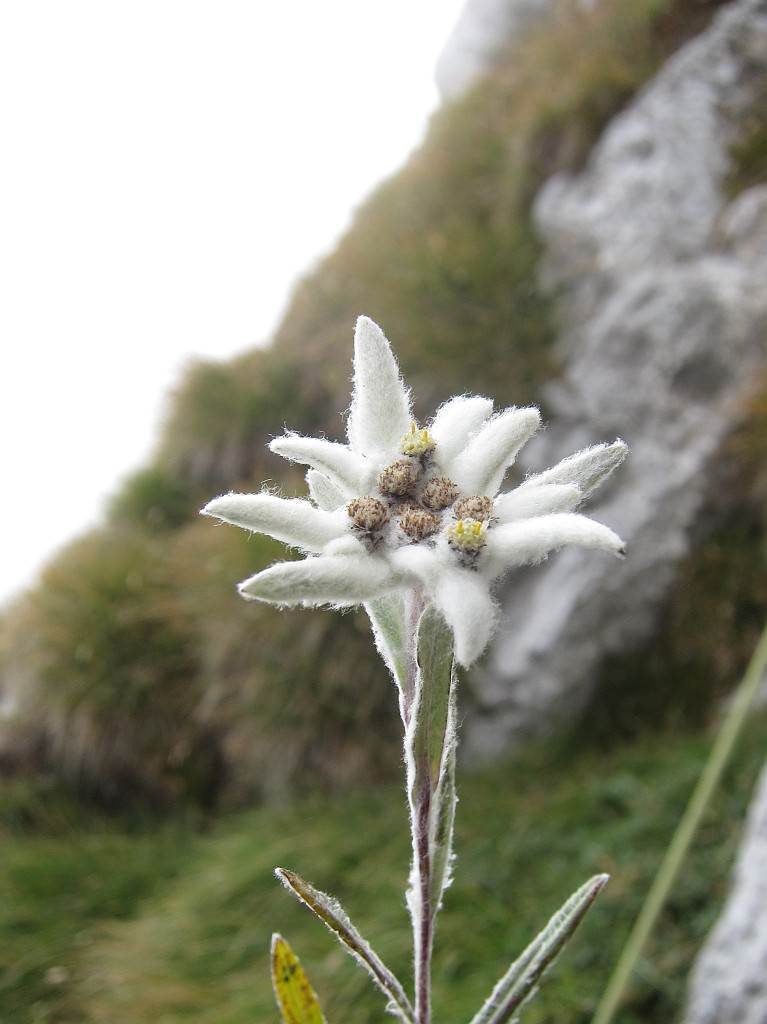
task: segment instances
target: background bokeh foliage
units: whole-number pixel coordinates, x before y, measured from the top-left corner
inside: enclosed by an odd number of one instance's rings
[[[38,585],[0,620],[0,683],[17,716],[2,732],[5,772],[44,768],[88,796],[116,806],[130,798],[161,803],[188,800],[205,808],[277,797],[310,787],[328,791],[387,777],[398,770],[400,756],[393,689],[376,657],[364,615],[276,610],[244,603],[236,596],[235,583],[282,556],[280,545],[197,518],[198,507],[219,492],[280,486],[285,494],[303,494],[302,472],[270,454],[265,443],[285,428],[341,438],[349,393],[351,338],[356,315],[366,313],[382,324],[394,346],[424,419],[451,393],[482,392],[506,405],[542,401],[542,386],[559,372],[553,348],[557,327],[553,303],[536,286],[540,245],[531,224],[530,202],[548,174],[580,168],[603,127],[682,41],[700,30],[719,4],[713,0],[604,0],[588,12],[567,6],[514,53],[499,50],[494,67],[469,93],[435,113],[425,140],[400,171],[373,191],[334,250],[297,284],[272,344],[224,362],[191,363],[171,397],[152,462],[127,478],[111,502],[103,524],[52,559]],[[752,400],[732,449],[723,454],[730,504],[721,510],[712,484],[710,515],[659,616],[658,638],[648,659],[631,653],[605,663],[598,691],[599,716],[590,717],[585,734],[615,739],[682,719],[705,722],[715,701],[734,684],[767,605],[763,568],[765,514],[756,469],[765,433],[763,388]],[[756,114],[733,158],[730,190],[764,179],[763,122]]]

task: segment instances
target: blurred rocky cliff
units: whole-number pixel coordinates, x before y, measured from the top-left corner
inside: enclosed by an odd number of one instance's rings
[[[505,629],[477,683],[478,713],[468,726],[469,745],[479,753],[501,752],[513,737],[566,720],[588,703],[606,657],[634,651],[639,658],[658,629],[663,609],[685,563],[740,499],[720,496],[727,483],[725,441],[741,423],[767,355],[767,184],[734,190],[727,186],[732,150],[744,141],[750,119],[767,97],[767,5],[752,0],[723,8],[708,29],[682,47],[607,127],[578,175],[555,174],[547,180],[534,199],[535,222],[545,244],[541,265],[544,284],[556,297],[560,325],[556,348],[563,374],[542,390],[550,421],[525,468],[544,468],[578,446],[618,435],[629,443],[633,456],[598,514],[625,538],[631,555],[619,568],[575,550],[561,555],[546,573],[533,573],[509,586]]]
[[[179,382],[153,462],[124,483],[102,523],[63,551],[0,624],[0,677],[4,702],[0,762],[6,771],[48,771],[93,797],[118,805],[130,796],[162,803],[191,798],[205,807],[280,797],[312,785],[332,790],[397,772],[399,739],[391,684],[374,657],[365,615],[275,610],[241,603],[234,584],[278,556],[278,545],[197,519],[197,508],[215,494],[281,480],[286,493],[302,493],[303,481],[270,456],[264,442],[283,428],[342,436],[354,319],[365,312],[385,328],[426,418],[448,394],[477,391],[505,405],[539,402],[548,426],[526,454],[522,472],[545,465],[593,441],[625,437],[633,452],[593,514],[616,528],[630,544],[626,563],[569,553],[507,581],[503,631],[483,664],[464,684],[464,758],[478,760],[561,725],[613,742],[648,728],[704,723],[739,677],[767,612],[767,293],[767,46],[765,1],[601,0],[591,3],[472,0],[439,67],[446,101],[410,162],[372,194],[333,253],[299,283],[271,345],[224,363],[199,363]]]

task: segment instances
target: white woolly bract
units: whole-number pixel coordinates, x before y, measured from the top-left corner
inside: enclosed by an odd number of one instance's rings
[[[388,342],[380,328],[367,317],[361,316],[357,321],[354,343],[354,388],[347,426],[347,433],[351,447],[355,452],[365,455],[383,454],[396,450],[402,438],[409,430],[412,417],[408,392],[399,376],[399,369]]]
[[[343,491],[324,474],[317,470],[309,469],[306,474],[306,481],[310,496],[321,509],[328,511],[334,510],[346,504],[347,498]]]
[[[365,492],[369,482],[369,464],[344,445],[321,438],[306,437],[296,434],[289,434],[272,439],[269,446],[273,452],[291,461],[308,466],[321,472],[348,497]]]
[[[584,547],[602,549],[617,554],[623,553],[623,541],[607,527],[584,516],[572,513],[560,513],[500,525],[488,532],[486,549],[483,553],[482,572],[496,577],[511,568],[532,562],[538,562],[551,552],[567,544],[573,544]]]
[[[318,554],[333,540],[344,535],[347,528],[347,517],[343,509],[330,512],[316,508],[303,499],[286,499],[268,493],[254,494],[243,494],[231,493],[212,500],[202,509],[202,513],[255,532],[260,532],[284,543]]]
[[[493,403],[490,399],[478,396],[455,396],[441,406],[429,427],[430,432],[437,445],[438,461],[446,472],[450,464],[460,453],[473,435],[491,415],[493,410]]]
[[[396,575],[422,587],[428,595],[429,599],[438,609],[454,634],[456,660],[467,668],[484,649],[493,633],[497,623],[498,609],[490,593],[488,582],[481,573],[461,566],[444,540],[431,549],[412,545],[400,549],[391,555],[390,560]]]
[[[239,591],[244,597],[284,605],[303,604],[309,606],[328,604],[339,606],[356,605],[378,597],[396,588],[402,581],[386,562],[363,553],[359,555],[338,555],[311,557],[299,561],[277,563],[240,584]]]
[[[471,665],[486,647],[497,626],[498,608],[490,594],[487,582],[477,572],[455,568],[443,575],[430,595],[454,633],[456,660],[465,667]]]
[[[453,479],[465,494],[496,495],[499,489],[506,471],[513,463],[519,451],[540,427],[540,412],[534,408],[510,408],[496,415],[486,422],[470,440],[452,463]]]
[[[499,522],[504,523],[525,518],[561,512],[569,512],[576,508],[582,499],[582,493],[576,486],[567,484],[549,484],[535,487],[527,487],[523,485],[510,492],[502,494],[495,500],[493,511]]]
[[[623,461],[628,453],[628,446],[620,439],[610,444],[602,443],[583,450],[563,460],[552,468],[528,478],[523,486],[539,486],[553,484],[573,484],[581,490],[583,497],[587,496],[603,482]]]

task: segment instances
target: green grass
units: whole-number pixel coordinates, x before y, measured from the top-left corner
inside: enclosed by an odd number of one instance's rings
[[[275,1020],[266,956],[271,932],[278,929],[293,944],[320,995],[330,1024],[347,1020],[360,1024],[386,1020],[382,1000],[319,922],[285,893],[271,874],[275,865],[289,866],[339,898],[362,931],[409,986],[409,937],[403,891],[409,863],[401,789],[391,786],[328,803],[315,798],[281,809],[250,810],[220,819],[207,835],[180,823],[134,823],[131,828],[58,805],[58,796],[39,797],[36,814],[20,813],[29,801],[2,794],[0,871],[7,880],[0,909],[0,1022],[52,1021],[60,1024],[166,1022],[233,1024]],[[609,871],[613,880],[523,1018],[531,1024],[587,1022],[710,748],[709,736],[667,734],[607,752],[550,745],[485,774],[460,777],[456,877],[440,919],[435,965],[435,1021],[468,1021],[509,962],[578,884],[597,871]],[[671,1021],[678,1010],[690,961],[720,907],[745,808],[763,756],[767,720],[753,720],[704,824],[649,949],[621,1019],[626,1024]]]
[[[48,1021],[66,992],[77,951],[101,920],[117,921],[134,915],[144,899],[182,871],[184,846],[178,824],[128,826],[85,811],[63,793],[26,784],[4,784],[0,795],[0,1023]],[[76,1016],[57,1019],[77,1020]]]

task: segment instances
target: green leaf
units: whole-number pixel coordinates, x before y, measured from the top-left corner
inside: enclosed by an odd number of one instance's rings
[[[407,630],[404,598],[399,594],[392,594],[366,603],[365,608],[370,619],[377,648],[382,658],[395,680],[402,696],[406,692],[408,675],[407,664]]]
[[[316,889],[294,872],[278,867],[274,872],[282,883],[322,920],[351,954],[367,971],[378,986],[390,1000],[388,1009],[409,1024],[414,1024],[415,1018],[414,1012],[401,984],[395,976],[384,964],[352,924],[347,914],[334,898]]]
[[[451,701],[454,683],[453,635],[440,613],[431,605],[427,605],[419,621],[417,639],[418,674],[415,714],[415,727],[412,740],[414,760],[417,766],[427,762],[431,788],[436,789],[444,770],[446,757],[449,748],[455,745],[455,733],[449,730]]]
[[[477,1015],[472,1020],[471,1024],[505,1024],[511,1019],[512,1015],[536,990],[538,982],[545,971],[550,967],[581,921],[599,893],[607,883],[609,875],[596,875],[575,892],[550,920],[545,928],[533,941],[499,981],[491,995]]]
[[[405,738],[406,760],[408,764],[409,796],[414,821],[422,820],[422,810],[427,807],[428,817],[421,826],[428,831],[430,873],[428,888],[430,912],[432,918],[439,909],[444,891],[449,884],[456,797],[455,790],[455,761],[457,738],[456,709],[456,679],[452,633],[440,613],[429,604],[420,617],[416,641],[418,666],[413,717]],[[411,883],[413,890],[419,886],[414,873]],[[414,872],[420,868],[417,857],[414,861]]]
[[[276,999],[285,1024],[326,1024],[318,999],[298,959],[287,942],[275,933],[272,937],[271,952],[271,962],[272,978]]]
[[[453,679],[449,695],[448,710],[445,733],[446,739],[437,787],[433,799],[431,842],[433,853],[431,895],[433,905],[438,911],[444,892],[451,882],[452,849],[455,814],[457,800],[455,778],[457,726],[456,695],[455,674]]]

